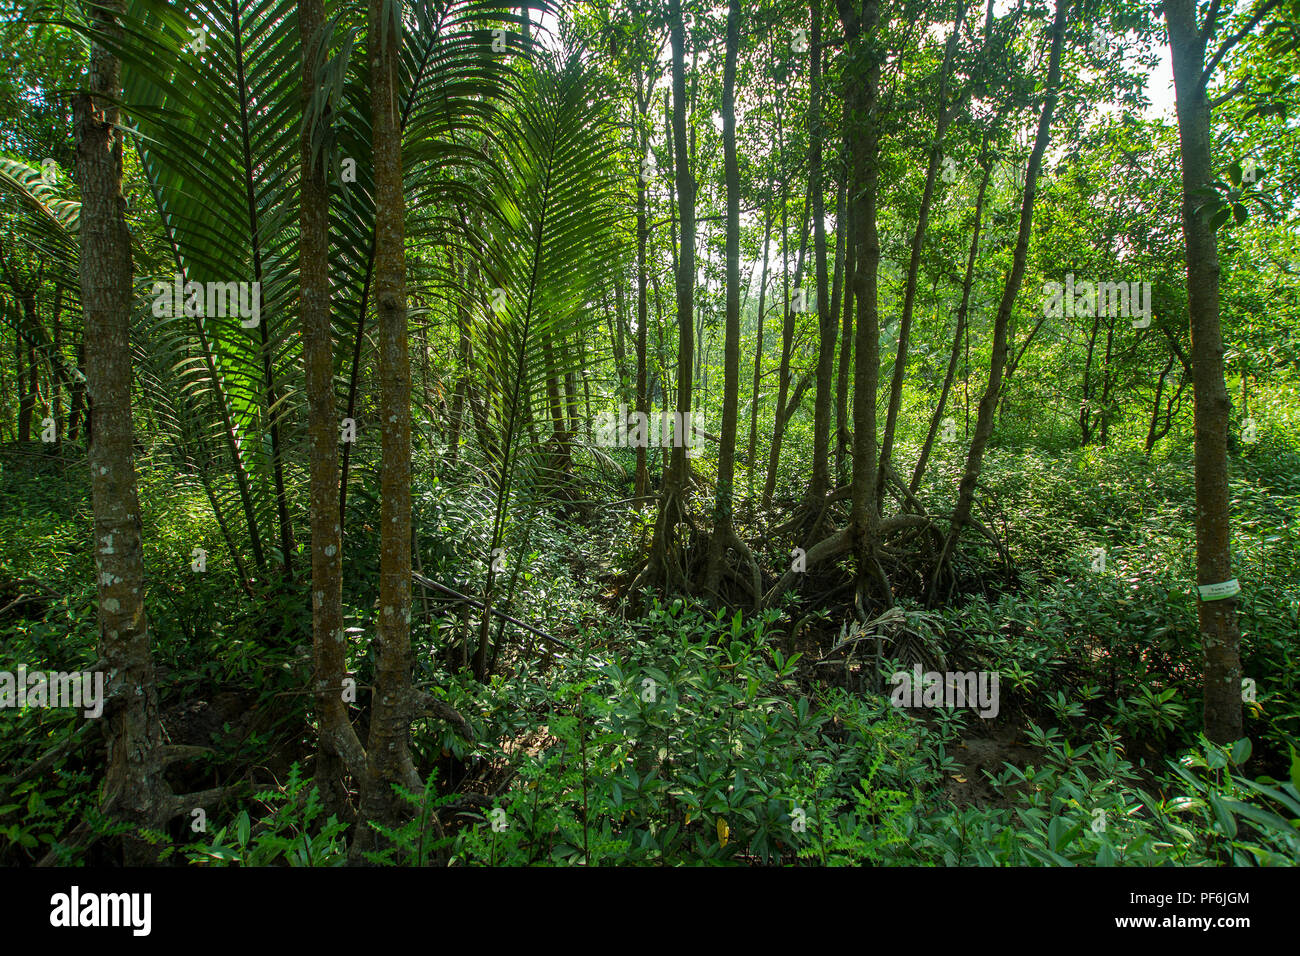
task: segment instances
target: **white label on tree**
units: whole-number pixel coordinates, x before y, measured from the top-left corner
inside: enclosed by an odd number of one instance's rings
[[[1240,594],[1241,590],[1238,580],[1234,578],[1224,582],[1197,586],[1202,601],[1212,601],[1226,599]]]

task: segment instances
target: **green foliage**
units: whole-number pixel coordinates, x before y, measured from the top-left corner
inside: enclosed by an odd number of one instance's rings
[[[319,792],[311,781],[303,779],[298,765],[294,763],[282,788],[257,794],[254,798],[262,804],[262,812],[255,818],[245,809],[239,809],[231,822],[220,827],[206,839],[186,849],[187,860],[198,865],[229,866],[340,866],[346,861],[346,845],[343,839],[346,826],[333,815],[326,817]]]
[[[1031,724],[1030,739],[1044,751],[1044,766],[1021,769],[1008,764],[992,784],[1013,801],[1011,810],[976,809],[956,810],[937,816],[911,844],[914,854],[895,862],[930,862],[945,865],[1296,865],[1300,860],[1300,807],[1295,780],[1281,784],[1264,777],[1253,781],[1232,770],[1250,756],[1248,739],[1228,749],[1200,741],[1199,749],[1170,764],[1173,773],[1162,796],[1154,796],[1143,786],[1144,774],[1125,758],[1115,736],[1103,732],[1098,742],[1074,746],[1055,728],[1046,730]]]

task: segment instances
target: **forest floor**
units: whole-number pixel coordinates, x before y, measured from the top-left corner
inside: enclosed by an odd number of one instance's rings
[[[455,667],[457,637],[477,631],[462,605],[445,597],[416,595],[417,677],[470,720],[473,744],[436,720],[415,725],[412,748],[443,821],[433,851],[451,863],[743,862],[1025,863],[1202,862],[1296,857],[1300,837],[1272,822],[1295,788],[1287,779],[1300,709],[1293,645],[1300,628],[1300,471],[1279,451],[1241,463],[1233,489],[1243,513],[1236,545],[1242,579],[1253,584],[1242,604],[1244,670],[1258,682],[1258,701],[1247,709],[1249,745],[1218,749],[1199,739],[1198,660],[1194,603],[1186,594],[1192,559],[1186,463],[1040,456],[1031,467],[994,449],[987,476],[1000,509],[1018,515],[1006,544],[1013,567],[976,541],[963,552],[960,602],[930,610],[903,594],[879,634],[845,659],[849,604],[816,607],[797,595],[759,615],[684,600],[651,601],[629,615],[623,588],[645,543],[645,529],[625,507],[590,507],[539,522],[510,612],[572,645],[566,651],[520,633],[484,684]],[[340,858],[343,837],[303,800],[316,749],[307,698],[310,635],[297,592],[248,603],[218,562],[205,577],[189,573],[189,554],[199,541],[219,556],[222,544],[197,495],[179,494],[169,469],[143,468],[149,601],[167,742],[208,749],[168,768],[177,793],[234,785],[244,794],[213,820],[249,819],[237,845],[227,822],[201,834],[178,828],[170,837],[192,863],[277,864],[293,849],[321,862]],[[0,454],[0,494],[16,505],[0,518],[0,670],[26,663],[66,669],[94,659],[95,640],[88,507],[77,465]],[[52,709],[0,727],[0,860],[30,864],[93,809],[104,749],[73,717]],[[425,575],[473,594],[461,554],[487,528],[467,485],[446,474],[417,490],[417,533]],[[1001,674],[1000,711],[984,720],[971,708],[891,706],[887,680],[916,661],[929,668]],[[353,672],[366,687],[374,659],[363,638],[373,614],[373,496],[359,493],[347,560]],[[73,742],[44,778],[12,784],[13,773],[64,740]],[[771,582],[790,546],[745,526]],[[811,592],[849,594],[852,568],[827,568]],[[1105,574],[1088,569],[1097,546],[1110,555]],[[362,693],[354,723],[364,741],[368,698]],[[939,463],[934,498],[956,464]],[[486,824],[500,810],[512,826],[499,832]],[[1138,479],[1150,488],[1138,498],[1126,490]]]

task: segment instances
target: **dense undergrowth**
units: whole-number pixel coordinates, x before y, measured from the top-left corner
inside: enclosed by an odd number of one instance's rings
[[[1300,453],[1284,435],[1269,434],[1234,460],[1234,562],[1242,584],[1243,670],[1253,683],[1244,741],[1220,748],[1199,737],[1199,667],[1189,461],[1122,450],[1049,451],[1004,440],[986,461],[984,517],[1002,537],[1005,554],[973,538],[961,556],[961,599],[931,612],[909,597],[875,626],[879,641],[854,658],[837,653],[849,606],[802,607],[798,598],[759,616],[678,600],[629,615],[624,568],[645,544],[646,528],[627,521],[624,481],[610,477],[560,517],[544,515],[531,524],[508,610],[557,640],[511,633],[485,686],[470,679],[456,650],[466,608],[444,596],[416,592],[417,679],[468,717],[477,741],[469,744],[436,720],[416,723],[413,752],[428,787],[411,798],[414,817],[374,862],[397,864],[829,863],[932,864],[1286,864],[1300,859],[1300,705],[1290,653],[1300,626],[1300,542],[1294,521],[1300,501]],[[301,589],[270,581],[248,596],[222,560],[223,542],[199,494],[161,465],[142,469],[148,604],[170,741],[211,749],[171,768],[189,787],[240,784],[243,797],[155,836],[171,859],[199,864],[342,865],[349,823],[327,814],[310,778],[314,733],[304,693],[311,625]],[[0,470],[0,497],[16,505],[0,516],[0,668],[82,669],[95,663],[94,594],[84,464],[70,447],[64,457],[6,455]],[[112,837],[95,810],[103,751],[92,724],[67,711],[30,709],[0,723],[0,862],[23,865],[45,856],[94,864],[74,849],[77,828]],[[472,594],[490,531],[472,481],[433,455],[416,468],[417,565],[426,576]],[[1001,710],[992,721],[963,708],[911,712],[892,706],[883,678],[912,662],[1001,674]],[[345,594],[358,685],[369,685],[376,577],[374,477],[363,472],[351,503]],[[921,496],[941,508],[962,463],[939,457]],[[764,555],[770,572],[786,543],[772,539]],[[762,536],[762,515],[746,515],[746,535]],[[969,758],[976,745],[1002,759],[978,764]],[[209,555],[203,572],[193,570],[196,547]]]

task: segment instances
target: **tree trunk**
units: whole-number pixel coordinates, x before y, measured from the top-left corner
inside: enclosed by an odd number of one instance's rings
[[[849,468],[848,463],[851,434],[849,404],[849,384],[854,334],[853,311],[855,303],[854,287],[856,262],[856,248],[852,208],[853,204],[846,201],[841,228],[844,233],[844,293],[843,297],[836,398],[837,437],[836,458],[837,482],[844,482],[848,477]],[[846,194],[849,173],[846,169]]]
[[[857,602],[859,614],[865,613],[864,602],[874,580],[876,596],[884,605],[892,605],[892,593],[876,558],[879,516],[876,501],[876,415],[879,355],[878,275],[880,246],[877,223],[877,198],[879,175],[879,135],[876,112],[878,101],[882,53],[874,49],[879,39],[880,8],[878,0],[863,0],[856,9],[850,0],[836,0],[844,27],[848,57],[845,69],[846,124],[845,135],[852,162],[851,192],[856,258],[852,287],[857,309],[854,378],[852,504],[849,534],[857,565]]]
[[[30,441],[36,400],[37,387],[34,348],[31,343],[30,335],[23,334],[27,321],[25,312],[21,312],[18,322],[18,330],[15,334],[15,358],[17,390],[19,397],[17,436],[19,443],[26,443]]]
[[[63,438],[63,394],[61,374],[63,360],[62,321],[63,290],[61,286],[56,288],[53,315],[53,354],[51,364],[51,417],[56,427],[56,442],[61,442]]]
[[[726,285],[723,401],[714,523],[705,588],[707,592],[716,592],[720,581],[727,548],[734,547],[747,557],[755,581],[754,597],[756,604],[761,598],[758,570],[747,549],[735,534],[732,515],[735,450],[737,433],[740,351],[740,237],[739,216],[740,184],[735,136],[735,78],[739,44],[740,0],[730,0],[728,15],[722,103],[724,160],[726,187]]]
[[[1160,377],[1157,381],[1156,391],[1153,403],[1151,417],[1144,447],[1145,454],[1149,456],[1156,442],[1160,436],[1158,429],[1164,394],[1168,379],[1177,358],[1171,349],[1168,359]]]
[[[395,784],[415,789],[420,784],[409,754],[409,725],[414,713],[409,632],[411,608],[410,368],[408,346],[401,145],[398,92],[401,2],[370,0],[368,25],[375,188],[375,279],[379,357],[381,437],[381,503],[379,612],[376,637],[378,645],[365,778],[362,787],[362,819],[353,848],[354,862],[377,835],[366,830],[369,821],[396,827],[408,813],[407,805],[393,789]],[[391,23],[384,22],[392,6],[397,8]]]
[[[1198,31],[1194,0],[1165,0],[1175,83],[1183,183],[1183,223],[1186,246],[1194,404],[1197,565],[1197,584],[1202,587],[1233,581],[1230,553],[1230,497],[1227,468],[1227,452],[1230,403],[1223,367],[1223,347],[1219,310],[1219,265],[1216,237],[1206,216],[1197,214],[1196,190],[1210,186],[1214,178],[1211,150],[1211,107],[1205,91],[1205,48],[1215,24]],[[1204,732],[1208,738],[1221,744],[1241,738],[1243,727],[1239,630],[1235,597],[1204,600],[1204,590],[1198,604],[1198,619],[1205,658],[1204,681]]]
[[[814,240],[815,277],[819,334],[814,421],[814,442],[812,476],[808,496],[809,502],[817,502],[830,491],[829,451],[837,320],[833,305],[828,299],[828,286],[822,153],[823,129],[821,117],[821,84],[822,60],[821,29],[822,13],[821,0],[811,0],[810,49],[811,53],[809,126],[810,148],[810,186]]]
[[[1082,398],[1079,419],[1081,431],[1081,447],[1086,447],[1091,443],[1094,412],[1092,408],[1092,385],[1091,381],[1093,361],[1100,328],[1101,318],[1099,310],[1096,310],[1089,338],[1082,384]]]
[[[320,790],[333,812],[341,812],[347,803],[342,781],[345,770],[359,780],[365,772],[365,755],[350,720],[342,688],[346,673],[346,650],[342,596],[342,542],[339,518],[339,418],[336,411],[329,269],[329,199],[324,157],[312,158],[312,138],[320,132],[310,126],[308,106],[315,91],[316,68],[323,53],[325,13],[322,0],[299,0],[298,12],[303,62],[303,123],[300,142],[301,184],[299,253],[300,272],[299,312],[308,414],[313,651],[318,728],[318,750],[315,777]]]
[[[1115,323],[1112,319],[1107,326],[1106,347],[1102,371],[1102,393],[1100,415],[1100,443],[1102,447],[1108,446],[1109,434],[1110,404],[1117,376],[1113,369],[1112,363],[1115,327]],[[1008,377],[1014,370],[1014,365],[1008,372]]]
[[[763,259],[758,306],[756,338],[754,357],[753,381],[747,461],[749,478],[749,496],[752,501],[754,494],[754,476],[757,469],[757,427],[760,393],[767,283],[769,260],[769,247],[774,216],[768,215],[765,226],[763,245]],[[769,179],[768,194],[771,189],[771,183]]]
[[[77,368],[81,373],[81,377],[77,379],[73,386],[68,417],[67,434],[68,440],[74,442],[78,440],[85,411],[85,356],[84,333],[83,329],[83,339],[78,345],[77,349],[78,363]],[[90,437],[88,428],[88,442]]]
[[[1028,164],[1020,214],[1018,234],[1011,269],[1006,280],[994,324],[994,335],[989,379],[978,409],[976,424],[948,533],[931,581],[928,602],[932,605],[937,601],[939,576],[946,566],[964,527],[969,521],[976,487],[981,471],[983,453],[991,434],[1008,351],[1008,328],[1015,302],[1023,282],[1031,230],[1038,175],[1050,136],[1051,122],[1058,99],[1068,0],[1057,0],[1055,17],[1051,30],[1052,39],[1045,101]]]
[[[544,331],[541,336],[543,357],[546,367],[546,387],[554,447],[551,462],[553,480],[563,480],[569,473],[569,447],[570,437],[565,406],[568,401],[563,383],[557,370],[557,352],[549,331]]]
[[[681,226],[681,241],[676,271],[676,296],[679,333],[676,408],[680,421],[685,422],[690,412],[693,368],[695,249],[695,183],[689,167],[687,128],[686,82],[684,60],[685,32],[680,0],[669,0],[669,22],[672,51],[672,134],[674,158],[674,174]],[[662,584],[665,591],[685,589],[686,582],[677,540],[676,528],[683,514],[688,483],[688,461],[684,442],[674,442],[661,493],[650,558],[645,575],[645,583]]]
[[[468,267],[466,266],[463,274],[466,282],[464,293],[457,297],[457,319],[458,341],[456,382],[452,402],[449,447],[449,458],[453,465],[457,463],[464,423],[468,373],[468,366],[470,354],[469,296],[473,295],[473,285],[469,284]],[[457,274],[462,274],[458,268]]]
[[[636,255],[637,281],[637,313],[636,350],[637,361],[635,406],[637,412],[648,416],[649,406],[647,390],[647,332],[648,320],[647,253],[648,232],[645,183],[638,176],[637,203],[637,251]],[[648,493],[649,482],[646,447],[642,443],[636,450],[635,490],[636,508],[640,509]],[[647,147],[647,137],[642,133],[642,158]]]
[[[970,297],[973,285],[975,267],[977,260],[984,202],[991,173],[992,166],[988,156],[988,139],[986,136],[979,163],[983,171],[975,205],[972,237],[963,280],[962,293],[948,366],[940,396],[909,484],[909,494],[916,495],[923,478],[938,430],[940,426],[955,377],[957,363],[968,321]]]
[[[946,45],[939,86],[935,135],[929,158],[916,226],[912,237],[902,313],[900,320],[896,356],[881,447],[877,489],[877,508],[883,507],[884,480],[891,461],[893,444],[906,372],[911,328],[914,310],[920,263],[946,131],[954,111],[949,108],[947,93],[951,69],[968,4],[963,2],[958,9],[953,30]]]
[[[87,387],[94,421],[90,457],[99,618],[99,652],[107,677],[103,727],[107,749],[103,804],[106,814],[138,827],[159,825],[169,819],[169,789],[164,781],[160,755],[162,738],[145,602],[140,512],[134,466],[131,408],[131,354],[129,338],[133,267],[122,192],[122,136],[117,102],[121,96],[120,61],[98,42],[92,43],[88,91],[75,95],[76,165],[82,200],[80,219],[80,282],[85,321]],[[98,31],[119,38],[125,0],[106,0],[91,10],[91,24]],[[154,857],[153,846],[133,835],[126,838],[125,857],[127,864],[147,863]]]
[[[781,214],[782,218],[781,237],[783,320],[781,356],[778,371],[778,393],[774,419],[774,427],[762,497],[762,504],[765,508],[770,505],[775,486],[776,474],[779,464],[782,434],[782,412],[786,404],[790,374],[789,367],[794,328],[794,314],[791,309],[789,284],[787,211],[788,203],[788,178],[783,171]],[[785,152],[781,149],[782,159]]]
[[[618,402],[624,402],[627,396],[626,377],[626,351],[624,318],[625,312],[625,300],[623,288],[623,277],[620,273],[615,275],[614,282],[615,299],[614,304],[612,337],[618,385],[617,398]],[[606,315],[610,314],[606,308]]]

